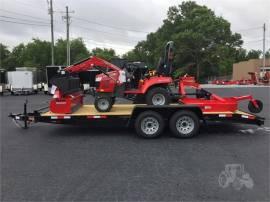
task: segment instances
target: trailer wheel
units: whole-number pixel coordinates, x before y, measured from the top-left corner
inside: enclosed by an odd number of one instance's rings
[[[174,114],[170,120],[169,126],[171,131],[175,137],[184,138],[190,138],[197,134],[200,126],[199,118],[198,117],[194,112],[190,111],[179,111]]]
[[[146,111],[138,115],[135,121],[135,129],[138,135],[142,137],[150,139],[159,137],[163,131],[164,127],[164,121],[161,115],[153,111]]]
[[[160,87],[156,87],[150,90],[149,91],[146,96],[146,103],[149,105],[168,105],[170,102],[170,98],[169,94],[165,88]]]
[[[112,98],[110,97],[98,97],[96,99],[95,97],[95,101],[94,104],[96,109],[100,112],[107,112],[111,110],[113,103]]]
[[[250,112],[255,113],[260,113],[261,112],[263,108],[263,104],[262,101],[258,100],[254,100],[257,102],[258,106],[258,108],[255,106],[254,105],[251,101],[249,101],[248,108]]]

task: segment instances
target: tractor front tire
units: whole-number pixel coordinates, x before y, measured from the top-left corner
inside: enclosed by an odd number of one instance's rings
[[[151,89],[150,89],[146,96],[146,103],[149,105],[161,106],[170,104],[170,96],[168,92],[165,88],[160,87],[156,87]]]
[[[99,97],[95,98],[95,100],[94,105],[97,111],[102,112],[109,112],[111,109],[113,105],[113,101],[111,97]]]

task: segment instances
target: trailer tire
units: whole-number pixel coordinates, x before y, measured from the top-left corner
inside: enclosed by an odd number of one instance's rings
[[[135,129],[138,135],[141,137],[149,139],[156,138],[160,136],[164,129],[165,124],[163,119],[161,115],[159,113],[152,111],[146,111],[140,114],[139,114],[135,121]]]
[[[182,138],[190,138],[194,136],[198,133],[200,125],[199,117],[194,112],[186,110],[182,110],[184,111],[181,111],[174,113],[170,120],[169,126],[171,131],[175,137]]]
[[[96,97],[95,100],[94,105],[97,110],[97,111],[102,112],[109,112],[111,109],[113,105],[113,102],[111,97]]]
[[[159,87],[155,87],[151,89],[150,89],[148,93],[146,95],[146,103],[149,105],[157,105],[161,106],[164,105],[168,105],[170,102],[170,96],[168,92],[165,88]]]
[[[257,102],[258,106],[258,108],[254,106],[254,104],[250,101],[249,100],[248,108],[250,112],[255,113],[260,113],[261,112],[263,108],[263,104],[262,101],[258,100],[254,100]]]

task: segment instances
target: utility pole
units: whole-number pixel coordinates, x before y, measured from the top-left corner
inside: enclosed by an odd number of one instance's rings
[[[67,38],[66,36],[67,44],[67,66],[71,65],[70,64],[70,49],[69,34],[70,19],[69,15],[68,6],[66,6],[66,26],[67,32],[66,30]]]
[[[66,20],[66,39],[67,43],[66,41],[67,45],[66,44],[67,52],[67,66],[71,65],[70,64],[70,46],[69,35],[70,19],[71,18],[69,14],[70,13],[74,13],[74,11],[70,12],[68,6],[66,6],[66,15],[62,17]]]
[[[264,22],[263,29],[263,72],[265,72],[266,61],[265,54],[265,44],[266,40],[265,35],[266,29],[266,25]]]
[[[54,30],[53,15],[53,0],[49,0],[50,2],[49,9],[49,13],[51,20],[51,64],[53,67],[54,63]]]

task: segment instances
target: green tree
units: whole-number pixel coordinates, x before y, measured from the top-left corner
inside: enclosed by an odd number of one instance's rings
[[[0,68],[7,68],[7,63],[8,59],[10,56],[10,50],[9,52],[8,47],[1,43],[0,44]]]
[[[49,64],[50,64],[51,51],[50,46],[50,42],[46,41],[43,41],[39,39],[35,39],[35,37],[33,40],[26,45],[24,50],[23,57],[24,55],[23,61],[23,65],[29,67],[44,67]]]
[[[188,1],[181,4],[182,5],[170,7],[168,11],[167,18],[163,21],[163,25],[154,33],[149,34],[146,40],[138,43],[132,52],[127,53],[124,57],[145,61],[150,66],[156,66],[158,59],[163,53],[163,49],[167,41],[173,40],[175,43],[176,52],[175,61],[175,67],[188,67],[185,72],[192,74],[196,74],[198,79],[199,78],[215,75],[222,75],[231,73],[232,69],[232,65],[236,59],[242,57],[239,51],[243,42],[240,34],[231,32],[229,22],[221,17],[216,16],[214,12],[205,6],[201,6],[192,1]],[[184,73],[184,71],[176,71]]]
[[[117,56],[116,55],[116,54],[114,49],[100,48],[96,48],[91,51],[91,55],[95,55],[95,56],[99,57],[108,61],[110,61]]]
[[[245,49],[241,48],[240,48],[236,50],[235,53],[234,57],[235,61],[235,62],[239,62],[244,61],[247,59],[247,51]]]
[[[265,57],[268,59],[270,59],[270,49],[265,53]]]
[[[246,60],[253,59],[259,59],[262,54],[262,51],[258,50],[251,50],[247,53]]]
[[[20,67],[24,66],[31,67],[43,67],[49,64],[50,58],[50,42],[44,41],[42,41],[38,39],[33,39],[32,41],[25,45],[22,43],[14,47],[7,60],[6,61],[6,66],[11,69],[13,69],[16,67]]]
[[[71,40],[71,64],[86,58],[90,56],[90,54],[82,38],[79,38]]]
[[[86,58],[89,57],[90,54],[86,47],[85,43],[83,42],[82,38],[78,38],[70,41],[70,57],[71,64]],[[55,63],[58,65],[65,65],[67,61],[66,60],[66,49],[66,40],[62,39],[58,39],[55,45]]]
[[[22,43],[20,44],[13,48],[13,49],[8,58],[6,62],[7,68],[10,70],[14,70],[15,67],[19,67],[24,65],[24,59],[25,49],[25,45]]]
[[[67,51],[66,46],[66,40],[62,39],[58,39],[56,42],[55,47],[55,64],[58,65],[65,65],[67,61],[66,60],[66,54],[67,56],[66,51]]]

